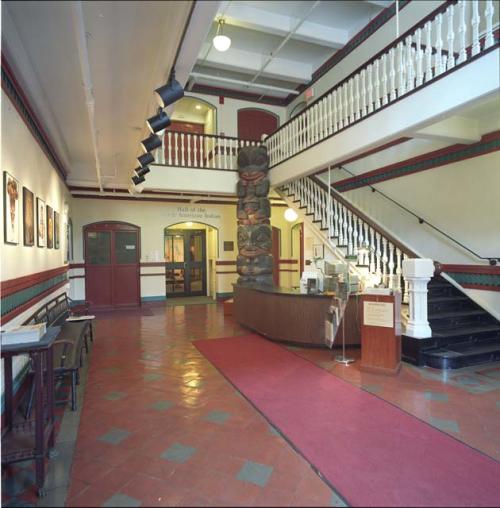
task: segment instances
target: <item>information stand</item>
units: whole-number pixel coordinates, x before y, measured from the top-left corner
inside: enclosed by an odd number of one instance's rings
[[[396,291],[392,295],[361,294],[362,303],[361,348],[361,359],[360,370],[391,375],[395,375],[399,372],[401,365],[401,293]]]

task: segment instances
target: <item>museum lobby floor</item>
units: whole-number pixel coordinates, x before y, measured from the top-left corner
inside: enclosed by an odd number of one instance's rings
[[[155,305],[138,311],[101,313],[96,321],[95,335],[66,501],[67,506],[340,506],[342,501],[311,467],[266,420],[201,354],[191,342],[197,339],[233,336],[249,333],[222,312],[222,305],[195,305],[168,307]],[[357,386],[393,404],[444,432],[498,460],[500,456],[500,364],[481,366],[442,374],[431,369],[419,369],[405,364],[397,378],[359,372],[359,361],[347,367],[334,362],[332,351],[287,347],[293,352]],[[36,502],[29,494],[20,492],[16,496],[17,500]],[[359,357],[359,351],[350,351],[352,355]]]

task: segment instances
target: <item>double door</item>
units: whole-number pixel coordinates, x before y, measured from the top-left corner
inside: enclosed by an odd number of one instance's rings
[[[85,278],[86,298],[94,308],[108,308],[134,306],[140,306],[140,229],[134,225],[122,223],[107,222],[91,224],[84,228],[85,250]]]
[[[166,295],[171,297],[180,296],[197,296],[206,295],[206,239],[205,230],[195,230],[167,229],[165,233],[166,288]]]

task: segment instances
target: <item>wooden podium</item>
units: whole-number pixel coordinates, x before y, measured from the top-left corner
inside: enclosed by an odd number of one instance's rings
[[[396,292],[391,295],[361,294],[362,305],[361,340],[361,359],[360,370],[391,375],[395,375],[399,372],[401,365],[401,292]]]

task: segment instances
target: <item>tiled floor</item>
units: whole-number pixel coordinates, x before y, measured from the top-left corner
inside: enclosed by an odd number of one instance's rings
[[[193,339],[221,337],[248,333],[223,314],[221,305],[191,305],[174,307],[154,306],[146,312],[103,314],[97,321],[84,402],[66,501],[67,506],[340,506],[343,502],[310,466],[222,376],[191,344]],[[354,384],[392,403],[493,457],[500,459],[500,364],[443,374],[436,371],[405,366],[396,378],[359,372],[358,361],[347,367],[333,362],[333,352],[326,350],[288,348],[294,352]],[[21,483],[26,487],[30,484],[29,474]],[[359,356],[359,351],[351,351],[350,355]],[[18,493],[16,499],[27,499]]]

